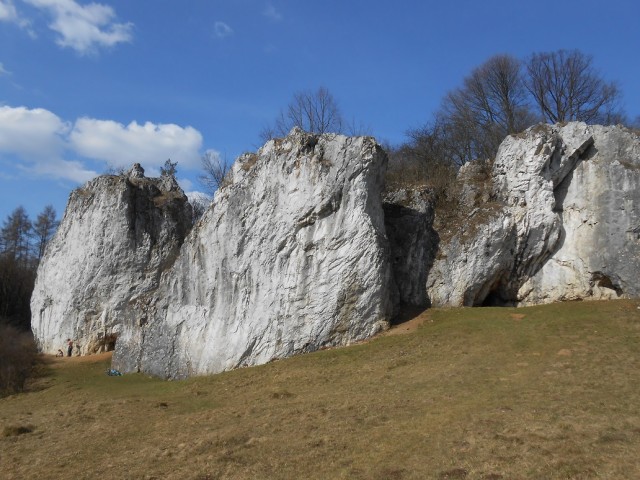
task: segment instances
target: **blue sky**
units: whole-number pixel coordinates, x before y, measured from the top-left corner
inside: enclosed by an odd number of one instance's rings
[[[0,0],[0,222],[19,205],[23,205],[33,219],[50,202],[62,216],[70,190],[110,167],[127,167],[137,160],[153,175],[168,157],[178,162],[178,177],[185,191],[198,191],[199,158],[206,150],[213,150],[231,161],[241,153],[259,148],[259,132],[272,121],[297,91],[327,87],[336,99],[346,119],[361,124],[381,141],[402,142],[408,129],[427,123],[446,92],[458,86],[470,71],[495,54],[506,53],[522,58],[534,52],[576,48],[594,56],[595,64],[607,79],[618,81],[624,95],[625,110],[632,119],[640,114],[640,61],[640,4],[637,0],[433,1],[419,0],[396,1],[212,0],[96,0]]]

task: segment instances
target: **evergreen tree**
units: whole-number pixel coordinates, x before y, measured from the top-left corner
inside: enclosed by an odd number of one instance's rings
[[[3,227],[0,231],[0,245],[3,255],[13,259],[23,266],[27,266],[30,259],[30,252],[32,233],[32,224],[24,208],[20,206],[13,211],[3,223]]]
[[[33,230],[35,239],[35,249],[38,261],[42,258],[46,245],[52,237],[58,225],[55,209],[51,205],[47,205],[42,213],[39,214],[33,226]]]
[[[0,230],[0,324],[9,324],[26,331],[30,329],[31,314],[30,309],[30,300],[35,281],[37,265],[43,254],[47,243],[51,238],[58,224],[55,211],[49,204],[39,216],[34,224],[30,221],[25,209],[21,206],[17,208],[8,216]]]

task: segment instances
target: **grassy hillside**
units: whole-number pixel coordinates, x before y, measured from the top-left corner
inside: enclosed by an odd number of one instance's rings
[[[246,479],[294,478],[393,479],[536,479],[573,478],[640,479],[640,301],[574,303],[516,309],[500,308],[431,310],[412,323],[400,325],[395,332],[357,346],[314,353],[262,366],[179,382],[165,382],[137,374],[115,377],[104,375],[110,360],[105,356],[51,360],[48,375],[34,383],[31,392],[0,399],[0,477],[9,479],[46,478]]]

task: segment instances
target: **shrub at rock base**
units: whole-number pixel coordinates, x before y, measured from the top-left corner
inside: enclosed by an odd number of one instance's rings
[[[30,332],[21,331],[11,326],[0,324],[0,396],[3,396],[23,391],[27,380],[33,373],[38,357],[37,350],[34,341]]]

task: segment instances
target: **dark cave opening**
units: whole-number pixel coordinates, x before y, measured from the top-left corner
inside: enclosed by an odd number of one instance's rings
[[[115,348],[117,337],[115,336],[111,336],[105,344],[105,347],[107,352],[116,350],[115,349]]]
[[[498,289],[494,289],[489,291],[489,292],[480,303],[475,306],[484,307],[512,307],[516,304],[514,300],[504,297]]]
[[[101,353],[114,351],[116,346],[117,339],[118,335],[113,333],[102,336],[94,343],[89,347],[89,353]]]
[[[623,290],[618,282],[614,282],[611,277],[601,272],[593,272],[592,275],[591,282],[599,287],[609,289],[615,291],[618,297],[623,294]]]

